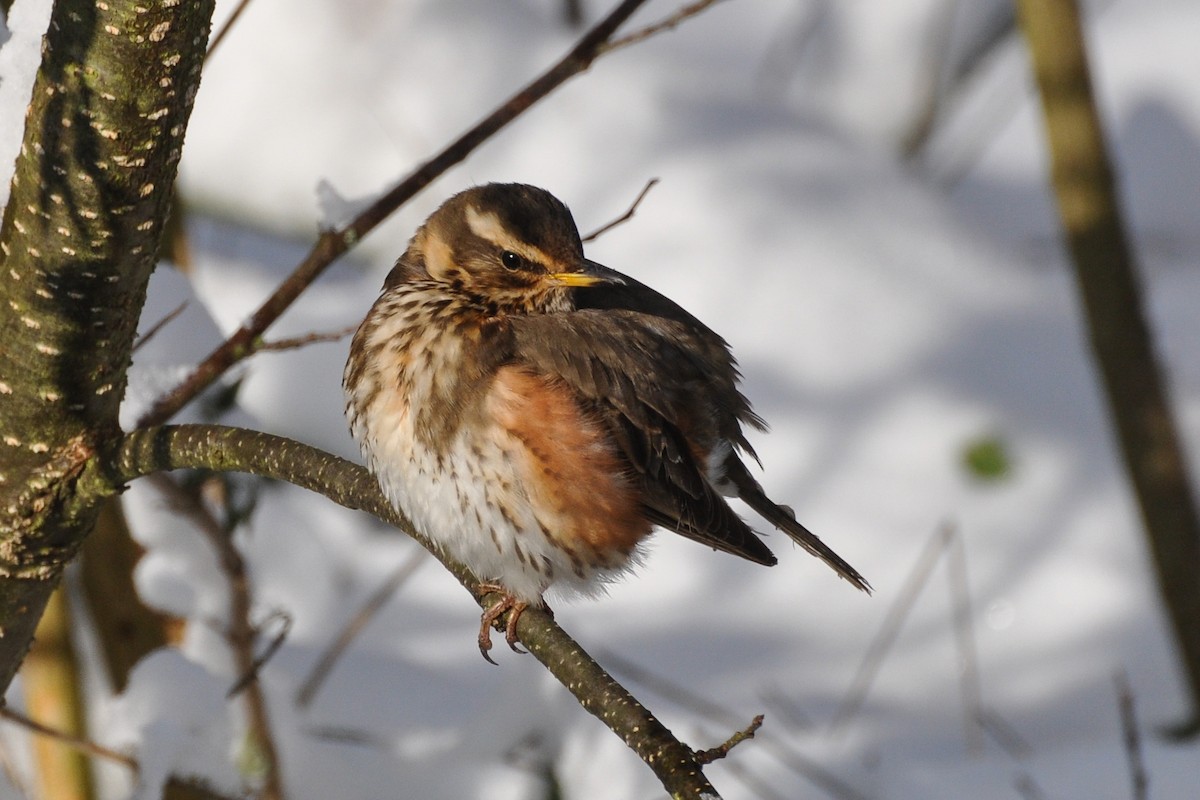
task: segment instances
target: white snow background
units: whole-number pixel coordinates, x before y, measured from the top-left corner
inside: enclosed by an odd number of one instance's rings
[[[782,563],[770,571],[660,533],[643,568],[600,600],[556,605],[557,619],[693,747],[712,747],[761,711],[764,730],[707,771],[726,798],[1131,798],[1113,677],[1125,670],[1134,692],[1152,798],[1195,798],[1200,779],[1200,749],[1160,735],[1187,707],[1129,489],[1120,468],[1048,195],[1040,116],[1019,38],[1010,37],[961,90],[922,160],[905,163],[897,153],[924,100],[937,30],[964,52],[1006,8],[1005,2],[727,0],[668,34],[603,58],[438,181],[333,269],[269,333],[274,339],[358,322],[411,231],[445,196],[474,183],[508,179],[544,185],[569,204],[585,232],[620,214],[650,177],[661,179],[632,220],[589,246],[589,255],[669,294],[729,338],[745,372],[745,389],[773,431],[752,438],[765,464],[764,485],[872,580],[875,596],[860,595],[778,534],[768,537]],[[305,252],[322,220],[316,196],[358,198],[380,192],[556,59],[574,41],[554,0],[257,0],[206,68],[180,169],[195,262],[190,281],[165,264],[154,274],[143,330],[187,298],[189,311],[138,354],[127,402],[126,424],[257,306]],[[474,641],[479,609],[430,559],[357,640],[308,709],[293,695],[342,623],[415,548],[404,537],[303,490],[271,485],[240,539],[252,567],[259,618],[281,609],[295,620],[290,636],[263,673],[289,798],[547,798],[551,774],[565,799],[660,797],[661,789],[645,766],[529,657],[498,649],[498,669],[480,660]],[[1192,0],[1116,0],[1090,6],[1088,30],[1096,82],[1141,260],[1148,309],[1193,463],[1200,461],[1199,275],[1200,142],[1200,7]],[[94,738],[134,753],[148,765],[139,790],[107,771],[116,796],[154,797],[167,769],[198,770],[233,792],[243,723],[240,704],[221,700],[234,672],[224,644],[204,621],[224,613],[226,588],[208,546],[145,485],[133,485],[125,507],[149,553],[136,576],[149,602],[195,620],[182,650],[150,657],[123,698],[97,700]],[[867,649],[930,538],[946,523],[963,537],[984,705],[1017,740],[984,733],[982,752],[969,752],[945,559],[932,573],[858,713],[835,736],[828,727]],[[231,422],[278,432],[356,458],[340,412],[345,340],[251,359]],[[5,193],[47,13],[46,0],[16,0],[0,41],[0,172]],[[961,464],[965,445],[998,435],[1014,461],[1008,479],[981,484]],[[725,722],[618,667],[628,661],[731,713]],[[629,27],[673,11],[676,1],[656,0]],[[825,784],[802,764],[814,763],[848,789]],[[610,5],[591,0],[592,20]]]

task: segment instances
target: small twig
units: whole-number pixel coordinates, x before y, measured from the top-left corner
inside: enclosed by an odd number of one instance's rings
[[[242,676],[227,692],[226,697],[232,699],[253,682],[257,681],[262,669],[276,653],[288,636],[292,625],[292,619],[290,615],[278,610],[269,615],[268,620],[275,619],[283,620],[280,630],[271,640],[261,655],[255,658],[250,671]],[[255,628],[260,632],[266,621]]]
[[[610,650],[602,650],[597,657],[616,672],[642,685],[664,698],[725,728],[735,728],[740,725],[744,717],[711,701],[705,697],[669,679],[650,671]]]
[[[1046,795],[1034,778],[1027,773],[1022,773],[1017,776],[1014,781],[1014,788],[1024,800],[1045,800]]]
[[[165,494],[175,510],[192,520],[216,550],[219,563],[228,583],[230,605],[225,637],[230,646],[239,679],[234,684],[245,696],[248,727],[262,758],[265,776],[261,796],[265,800],[283,800],[284,794],[277,750],[271,728],[266,702],[258,676],[254,648],[257,632],[250,620],[252,603],[249,574],[244,559],[233,541],[231,526],[224,525],[216,519],[197,493],[189,492],[163,474],[154,474],[148,479]],[[212,492],[223,505],[226,501],[223,492]],[[248,681],[242,686],[242,680],[248,677]]]
[[[418,547],[368,599],[342,629],[337,637],[321,655],[311,672],[296,693],[296,703],[301,707],[308,706],[340,657],[356,637],[426,560],[427,551]]]
[[[1127,673],[1123,669],[1115,674],[1114,681],[1117,695],[1124,747],[1130,775],[1132,800],[1145,800],[1148,796],[1148,778],[1142,754],[1140,736],[1135,712],[1134,697]]]
[[[1027,758],[1033,753],[1033,749],[1026,739],[1020,735],[1012,725],[993,709],[982,708],[978,711],[977,722],[981,729],[1006,753],[1012,758],[1019,760]]]
[[[583,24],[583,15],[582,0],[564,0],[564,20],[567,25],[572,28],[577,28]]]
[[[699,14],[721,0],[699,0],[681,7],[675,12],[656,23],[647,26],[620,38],[614,40],[601,47],[600,52],[607,53],[639,42],[657,34],[673,29],[686,20]]]
[[[36,721],[4,705],[0,710],[0,716],[37,734],[51,738],[67,746],[86,754],[103,758],[123,764],[136,773],[139,769],[138,762],[130,756],[99,744],[91,740],[61,731]]]
[[[326,725],[317,725],[315,726],[307,726],[303,730],[307,736],[327,742],[348,745],[386,749],[392,744],[385,735],[344,726]]]
[[[337,341],[353,333],[357,329],[358,325],[352,325],[338,330],[325,332],[316,332],[296,337],[292,337],[268,342],[264,342],[256,347],[260,351],[279,351],[295,349],[315,343]]]
[[[974,627],[971,599],[967,577],[967,566],[965,546],[962,536],[953,531],[947,543],[947,574],[952,603],[953,628],[955,633],[960,666],[959,676],[964,718],[964,733],[968,754],[978,756],[982,754],[984,744],[982,727],[979,721],[983,711],[982,689]]]
[[[831,735],[841,732],[861,707],[887,653],[895,642],[901,626],[910,612],[917,598],[928,582],[931,573],[941,554],[945,550],[954,534],[953,528],[947,524],[939,528],[930,538],[884,619],[877,634],[868,647],[846,695],[835,713],[830,726]]]
[[[251,0],[241,0],[219,31],[211,37],[209,46],[204,59],[207,62],[232,28],[248,5]]]
[[[813,721],[794,699],[777,686],[770,686],[759,692],[759,696],[763,703],[772,711],[773,719],[780,719],[784,725],[798,731],[809,731],[813,729]]]
[[[643,200],[651,189],[659,182],[659,178],[651,178],[636,197],[626,212],[621,216],[603,225],[582,238],[583,243],[590,242],[612,229],[622,224],[632,218]]]
[[[602,53],[602,46],[614,33],[646,0],[623,0],[618,6],[582,36],[574,48],[554,65],[497,108],[492,113],[398,183],[346,225],[322,233],[309,253],[290,275],[244,324],[210,354],[177,386],[160,397],[138,421],[137,428],[163,424],[234,365],[255,352],[263,334],[331,264],[410,199],[450,168],[461,161],[495,134],[570,78],[587,70]]]
[[[136,353],[139,349],[145,345],[167,325],[176,318],[186,309],[189,302],[185,301],[173,310],[169,312],[137,339],[132,348],[132,352]]]
[[[742,742],[753,738],[764,722],[764,715],[760,714],[755,716],[749,726],[734,733],[723,743],[717,747],[695,752],[695,757],[699,764],[706,765],[726,757],[733,748]]]

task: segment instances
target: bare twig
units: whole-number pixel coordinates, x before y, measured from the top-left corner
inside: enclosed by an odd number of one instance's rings
[[[247,321],[213,352],[180,384],[157,400],[138,422],[138,428],[164,423],[236,363],[252,354],[259,345],[263,333],[325,269],[396,210],[449,168],[460,162],[492,136],[570,78],[588,69],[602,51],[602,46],[623,22],[647,0],[623,0],[618,6],[584,35],[573,49],[557,63],[382,196],[346,225],[323,233],[310,252],[291,274]]]
[[[37,734],[48,737],[86,754],[103,758],[120,763],[136,772],[139,768],[138,762],[128,755],[104,746],[85,738],[69,734],[38,722],[6,706],[1,706],[0,716]]]
[[[208,539],[216,552],[220,566],[228,582],[230,607],[224,635],[231,649],[238,678],[235,684],[244,691],[248,726],[264,765],[264,782],[261,795],[266,800],[283,800],[284,796],[277,751],[271,729],[266,701],[258,677],[254,647],[258,632],[251,622],[252,600],[249,576],[245,561],[232,539],[233,526],[220,523],[201,500],[198,494],[188,491],[163,474],[150,476],[151,482],[166,496],[174,509],[191,520]],[[223,502],[223,492],[210,492]]]
[[[321,655],[311,672],[296,693],[296,704],[302,707],[308,706],[337,661],[353,640],[426,560],[427,551],[417,547],[393,573],[367,600],[354,616],[348,621],[334,641]]]
[[[325,332],[316,332],[297,337],[293,337],[262,343],[256,348],[261,351],[280,351],[299,348],[315,343],[338,341],[356,331],[357,325],[353,325],[338,330]]]
[[[983,708],[978,713],[977,722],[981,729],[1006,753],[1011,757],[1018,760],[1029,757],[1033,752],[1033,748],[1025,738],[1021,736],[1013,726],[997,712],[993,709]]]
[[[118,763],[130,769],[136,776],[140,771],[140,764],[136,759],[124,753],[104,746],[90,740],[70,735],[40,723],[8,707],[0,707],[0,716],[38,735],[49,737],[89,755]],[[183,791],[179,796],[194,798],[198,800],[232,800],[193,780],[181,778],[172,775],[166,780],[169,788]]]
[[[167,325],[176,318],[186,309],[189,302],[185,301],[177,307],[169,312],[138,338],[132,347],[132,352],[136,352],[145,345]]]
[[[563,15],[565,23],[572,28],[576,28],[582,25],[583,21],[583,15],[582,0],[564,0],[563,9]]]
[[[766,706],[772,712],[773,720],[779,720],[786,726],[799,731],[808,731],[813,729],[813,722],[809,716],[792,697],[787,694],[778,686],[769,686],[759,692],[759,697]]]
[[[260,672],[281,647],[290,632],[292,624],[291,616],[281,611],[275,611],[269,616],[267,622],[271,619],[280,619],[282,623],[279,631],[271,640],[261,654],[254,659],[250,670],[236,681],[227,692],[227,698],[234,698],[252,683],[257,681]],[[265,621],[255,628],[259,631],[265,625]]]
[[[878,672],[887,653],[894,643],[900,628],[910,612],[917,598],[928,582],[931,573],[941,554],[945,550],[954,534],[953,528],[947,524],[939,528],[930,538],[884,619],[877,634],[868,647],[846,695],[836,711],[830,726],[831,733],[840,733],[860,708]]]
[[[726,758],[733,748],[744,741],[753,738],[764,722],[764,715],[760,714],[753,718],[752,722],[744,729],[737,731],[719,746],[702,751],[696,751],[696,760],[702,764],[709,764],[717,760]]]
[[[621,216],[601,226],[582,238],[583,243],[590,242],[612,229],[622,224],[632,218],[643,200],[651,189],[659,182],[659,178],[651,178],[636,197],[626,212]]]
[[[637,43],[660,33],[673,29],[686,20],[699,14],[721,0],[698,0],[680,8],[676,11],[658,22],[647,26],[606,44],[601,48],[600,53],[607,53]]]
[[[610,650],[602,650],[598,656],[616,672],[641,685],[664,698],[725,728],[736,728],[741,725],[744,717],[665,677],[657,674]]]
[[[1145,800],[1148,796],[1148,778],[1142,754],[1140,736],[1135,711],[1134,696],[1127,673],[1122,670],[1115,674],[1114,681],[1118,702],[1124,748],[1130,775],[1132,800]]]
[[[964,732],[968,754],[975,756],[981,755],[983,750],[983,732],[980,720],[983,713],[982,690],[975,635],[971,600],[967,576],[967,566],[965,544],[961,535],[954,533],[947,542],[947,573],[952,604],[953,627],[958,650],[960,689],[963,704]]]
[[[211,37],[208,49],[205,55],[205,63],[209,60],[218,47],[232,28],[248,5],[251,0],[241,0],[235,8],[219,31]]]
[[[1014,780],[1014,788],[1024,800],[1045,800],[1046,795],[1037,782],[1032,776],[1027,773],[1021,773]]]

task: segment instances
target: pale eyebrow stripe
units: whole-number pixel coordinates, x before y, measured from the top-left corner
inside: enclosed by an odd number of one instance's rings
[[[557,261],[539,248],[517,239],[511,235],[494,212],[483,212],[473,206],[467,206],[465,214],[467,225],[473,234],[494,244],[503,249],[512,251],[553,271],[559,265]]]

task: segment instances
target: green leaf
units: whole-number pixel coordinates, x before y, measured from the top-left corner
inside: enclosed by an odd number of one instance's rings
[[[994,482],[1007,478],[1012,470],[1012,465],[1008,450],[1003,439],[992,433],[974,439],[966,443],[962,451],[962,463],[969,475],[979,481]]]

